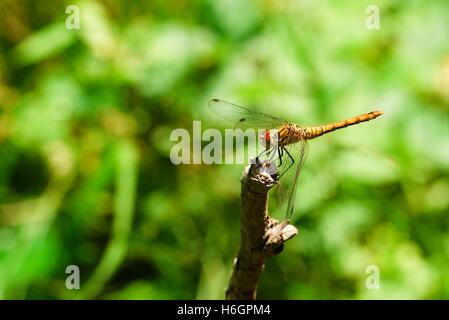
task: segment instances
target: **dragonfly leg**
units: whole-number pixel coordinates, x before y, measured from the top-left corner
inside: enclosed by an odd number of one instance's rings
[[[263,157],[265,155],[269,155],[269,151],[271,150],[268,149],[264,149],[256,158],[257,163],[259,163],[259,158]]]
[[[277,153],[275,150],[270,156],[269,161],[272,162],[275,157]],[[269,154],[274,150],[274,146],[273,148],[271,148],[268,154]]]
[[[285,147],[282,147],[283,149],[287,154],[292,162],[292,163],[289,168],[293,165],[295,161],[294,159]]]
[[[272,152],[272,148],[270,149],[264,149],[256,158],[256,164],[258,165],[262,164],[263,160],[259,159],[266,156],[270,157],[270,153],[272,158],[269,158],[269,161],[271,161],[273,157],[273,153],[272,155],[271,152]]]
[[[295,162],[294,158],[291,155],[288,151],[284,146],[282,146],[283,152],[284,150],[289,157],[291,161],[291,164],[283,171],[285,172],[282,172],[278,178],[279,179],[292,167]]]
[[[273,148],[266,149],[260,153],[258,157],[261,157],[263,155],[267,155],[268,157],[268,161],[271,162],[275,156],[276,156],[277,152],[273,152],[273,151],[275,148],[276,147],[271,147]]]
[[[278,147],[277,149],[279,158],[279,167],[282,166],[282,161],[283,151],[282,147]]]

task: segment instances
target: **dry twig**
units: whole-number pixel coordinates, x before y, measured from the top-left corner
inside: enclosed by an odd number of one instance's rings
[[[237,257],[235,259],[232,273],[226,293],[226,300],[254,300],[256,296],[257,283],[264,266],[266,259],[281,252],[283,248],[283,243],[297,234],[298,230],[287,222],[280,223],[268,215],[268,191],[276,185],[276,181],[267,173],[258,173],[255,165],[251,165],[244,170],[241,180],[241,211],[240,218],[241,242]]]

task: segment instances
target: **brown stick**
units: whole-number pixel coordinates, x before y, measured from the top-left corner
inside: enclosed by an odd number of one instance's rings
[[[241,212],[240,217],[241,229],[241,242],[237,257],[234,261],[233,269],[226,293],[226,300],[254,300],[256,296],[257,283],[264,266],[266,259],[281,252],[283,248],[283,243],[297,234],[298,230],[287,222],[280,223],[268,215],[268,192],[272,187],[276,185],[276,181],[267,173],[258,173],[253,164],[244,170],[241,180]]]

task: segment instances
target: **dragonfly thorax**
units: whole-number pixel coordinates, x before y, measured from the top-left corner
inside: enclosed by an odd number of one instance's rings
[[[281,127],[278,131],[279,141],[279,145],[284,146],[298,142],[305,139],[306,135],[306,133],[303,128],[298,125],[288,123]]]

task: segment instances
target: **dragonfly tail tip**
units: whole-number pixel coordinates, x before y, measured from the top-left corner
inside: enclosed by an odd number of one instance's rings
[[[377,117],[384,114],[385,113],[381,110],[378,110],[370,112],[372,114],[376,117]]]

